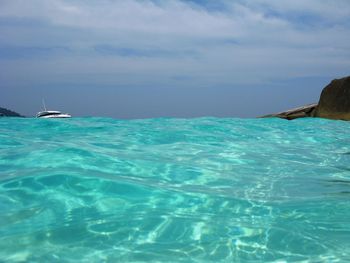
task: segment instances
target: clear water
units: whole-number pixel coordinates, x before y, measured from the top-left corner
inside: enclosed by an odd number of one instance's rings
[[[103,118],[80,118],[65,120],[53,120],[1,118],[0,126],[0,262],[141,262],[145,261],[164,262],[294,262],[350,262],[350,123],[317,119],[302,119],[289,122],[277,119],[220,119],[214,118],[178,119],[119,120]]]

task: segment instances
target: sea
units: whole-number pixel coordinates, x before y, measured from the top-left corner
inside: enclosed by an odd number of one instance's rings
[[[188,119],[168,118],[129,120],[91,117],[64,119],[0,118],[0,262],[350,262],[350,122],[314,118],[289,121],[274,118],[258,119],[217,118],[212,117]]]

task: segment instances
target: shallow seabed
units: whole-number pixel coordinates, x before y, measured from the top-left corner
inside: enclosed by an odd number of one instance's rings
[[[0,118],[0,262],[140,262],[144,261],[165,262],[344,262],[350,261],[350,123],[317,119],[301,119],[290,122],[278,119],[221,119],[217,118],[121,120],[103,118],[79,118],[59,120]]]

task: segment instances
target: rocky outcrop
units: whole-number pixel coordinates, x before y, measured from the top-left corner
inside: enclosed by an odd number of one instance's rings
[[[284,119],[291,120],[298,118],[309,117],[314,117],[316,108],[317,107],[317,103],[313,103],[308,105],[292,109],[282,112],[279,113],[266,115],[261,117],[262,118],[272,117],[276,117]]]
[[[330,84],[325,87],[322,92],[320,98],[319,103],[315,103],[285,111],[279,113],[262,116],[262,118],[269,117],[277,117],[285,119],[292,120],[297,118],[310,117],[316,117],[332,119],[345,120],[350,120],[350,76],[347,77],[333,80]]]
[[[315,117],[318,117],[331,119],[350,120],[350,76],[347,77],[333,80],[329,85],[324,88],[321,94],[319,102],[315,113]]]

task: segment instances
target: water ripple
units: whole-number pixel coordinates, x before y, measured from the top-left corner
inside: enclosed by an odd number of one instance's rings
[[[0,210],[0,261],[13,262],[113,262],[117,261],[236,262],[286,261],[345,262],[350,259],[349,158],[350,146],[349,123],[316,119],[306,119],[289,122],[277,119],[219,119],[215,118],[177,119],[169,118],[127,121],[104,118],[79,118],[67,120],[53,120],[2,118],[0,122]]]

